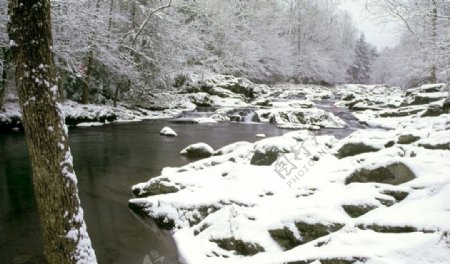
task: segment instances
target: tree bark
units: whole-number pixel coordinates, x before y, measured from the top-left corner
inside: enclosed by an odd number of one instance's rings
[[[9,0],[9,7],[10,22],[8,27],[10,38],[14,44],[12,49],[16,72],[15,78],[19,96],[19,102],[22,109],[26,139],[32,164],[33,180],[34,189],[42,226],[45,254],[48,263],[64,264],[69,263],[96,263],[96,258],[88,235],[83,217],[83,213],[78,196],[77,181],[73,168],[71,152],[68,143],[68,135],[60,105],[57,103],[58,93],[55,76],[55,68],[51,49],[52,45],[52,38],[50,8],[50,0]]]

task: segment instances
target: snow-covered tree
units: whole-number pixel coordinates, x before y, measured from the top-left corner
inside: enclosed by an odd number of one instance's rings
[[[348,74],[348,82],[353,83],[357,83],[366,84],[370,83],[371,79],[371,67],[375,57],[377,56],[376,48],[366,42],[364,33],[360,37],[356,42],[354,54],[354,60],[347,70]]]
[[[450,2],[446,0],[403,0],[399,1],[383,0],[371,0],[369,8],[375,12],[381,13],[382,12],[391,19],[395,19],[401,22],[404,27],[400,37],[402,39],[395,52],[388,56],[391,51],[382,52],[380,58],[386,61],[385,69],[390,68],[397,73],[388,82],[396,85],[407,86],[415,86],[424,83],[430,83],[445,81],[449,80],[450,63],[448,59],[450,55],[450,13]]]
[[[78,196],[77,181],[73,168],[71,152],[69,146],[67,128],[64,122],[64,117],[57,100],[58,89],[56,85],[52,48],[53,44],[52,37],[50,0],[9,0],[9,7],[10,20],[9,30],[16,74],[15,76],[19,97],[19,101],[23,114],[22,121],[24,125],[26,139],[32,164],[33,182],[43,235],[45,254],[48,263],[72,264],[77,263],[96,263],[96,257],[91,245],[84,220],[83,213]]]

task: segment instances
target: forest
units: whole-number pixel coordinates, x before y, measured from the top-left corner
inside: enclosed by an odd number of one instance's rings
[[[348,13],[339,9],[339,2],[327,0],[286,1],[282,0],[260,1],[113,1],[75,1],[54,0],[52,4],[52,10],[55,59],[61,96],[75,101],[99,103],[117,100],[135,102],[157,90],[169,90],[179,87],[191,74],[206,75],[213,73],[228,74],[245,78],[258,83],[271,83],[286,82],[324,84],[363,83],[377,83],[405,87],[411,87],[430,82],[447,82],[449,74],[448,48],[450,10],[448,1],[419,1],[410,7],[393,1],[368,2],[368,12],[374,12],[389,19],[401,20],[406,26],[402,29],[400,43],[395,47],[378,50],[365,41]],[[7,1],[2,0],[0,4],[1,90],[12,89],[13,70],[11,66],[10,43],[7,34]],[[436,10],[435,16],[432,7],[434,2]]]
[[[89,264],[93,263],[194,264],[378,264],[427,263],[448,264],[450,257],[450,58],[450,0],[19,0],[0,0],[0,263]],[[384,36],[374,40],[374,33]]]

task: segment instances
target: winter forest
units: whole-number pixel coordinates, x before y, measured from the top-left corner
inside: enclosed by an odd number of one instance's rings
[[[0,0],[0,263],[59,263],[278,264],[354,264],[450,263],[450,50],[450,0],[19,0]]]

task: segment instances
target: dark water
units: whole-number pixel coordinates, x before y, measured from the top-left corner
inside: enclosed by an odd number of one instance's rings
[[[130,187],[134,184],[142,182],[159,175],[162,168],[168,166],[178,166],[190,162],[177,154],[181,149],[192,143],[205,142],[216,148],[241,140],[256,141],[255,134],[263,133],[269,136],[281,135],[286,132],[270,125],[258,124],[224,123],[209,125],[175,124],[164,121],[150,121],[141,123],[113,124],[101,127],[77,128],[70,130],[70,141],[79,183],[80,196],[89,232],[100,263],[143,263],[145,256],[157,253],[165,258],[164,263],[177,263],[176,248],[169,235],[145,225],[129,211],[127,204],[130,197]],[[0,134],[0,263],[43,263],[42,246],[40,239],[39,222],[33,195],[30,165],[23,133],[15,134]],[[180,135],[175,138],[159,137],[160,128],[167,125],[171,127]]]

